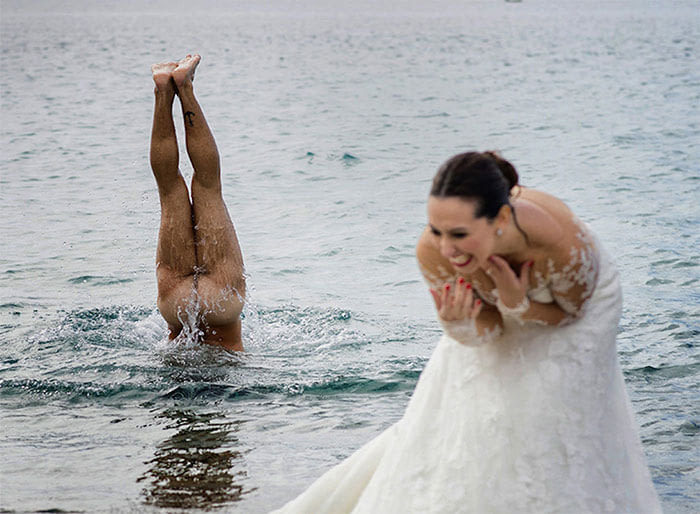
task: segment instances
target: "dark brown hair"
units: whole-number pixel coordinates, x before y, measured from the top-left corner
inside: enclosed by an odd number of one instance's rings
[[[447,160],[439,169],[433,180],[430,195],[437,197],[456,197],[476,202],[475,216],[479,218],[484,216],[490,221],[495,219],[503,205],[510,205],[512,211],[515,225],[528,241],[527,235],[520,227],[515,216],[515,211],[510,203],[510,192],[518,183],[519,179],[518,174],[512,164],[493,151],[484,152],[467,152],[456,155]]]
[[[476,214],[476,218],[485,216],[490,220],[494,219],[504,204],[510,204],[509,199],[511,189],[518,184],[518,174],[513,166],[494,152],[468,152],[456,155],[446,161],[439,169],[433,180],[430,195],[438,197],[457,197],[477,202]]]

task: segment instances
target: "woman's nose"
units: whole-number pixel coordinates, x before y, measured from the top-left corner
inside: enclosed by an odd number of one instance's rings
[[[455,253],[455,249],[453,245],[445,238],[440,240],[440,251],[442,256],[449,259],[453,257]]]

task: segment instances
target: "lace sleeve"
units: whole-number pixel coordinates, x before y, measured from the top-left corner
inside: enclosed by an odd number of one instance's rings
[[[416,248],[416,254],[419,268],[424,279],[430,288],[435,289],[439,289],[446,283],[454,283],[457,277],[457,275],[449,262],[440,254],[439,250],[431,245],[428,241],[425,232],[421,237]]]
[[[588,301],[592,296],[597,283],[599,268],[599,259],[594,240],[584,225],[579,222],[580,230],[576,235],[573,244],[569,245],[568,250],[564,249],[559,260],[561,264],[557,265],[551,258],[548,264],[548,279],[553,299],[562,310],[568,314],[564,322],[568,322],[582,315]]]

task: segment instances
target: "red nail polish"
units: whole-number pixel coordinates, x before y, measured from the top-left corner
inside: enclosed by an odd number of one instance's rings
[[[463,277],[459,277],[458,282],[459,284],[463,284],[465,280],[464,279]]]
[[[445,285],[445,290],[448,291],[450,290],[450,285],[448,284]]]
[[[482,302],[481,299],[477,299],[475,303],[476,306],[480,306]]]
[[[467,284],[466,288],[467,290],[471,290],[472,289],[472,285],[471,284]]]

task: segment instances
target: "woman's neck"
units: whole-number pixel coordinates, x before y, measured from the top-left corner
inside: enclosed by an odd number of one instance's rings
[[[525,200],[517,199],[513,201],[511,209],[511,215],[507,223],[502,229],[502,234],[499,238],[499,242],[496,248],[497,253],[510,261],[523,261],[529,257],[536,243],[532,241],[531,237],[526,236],[527,232],[523,230],[523,221],[527,221],[530,213],[528,212],[532,206]]]

